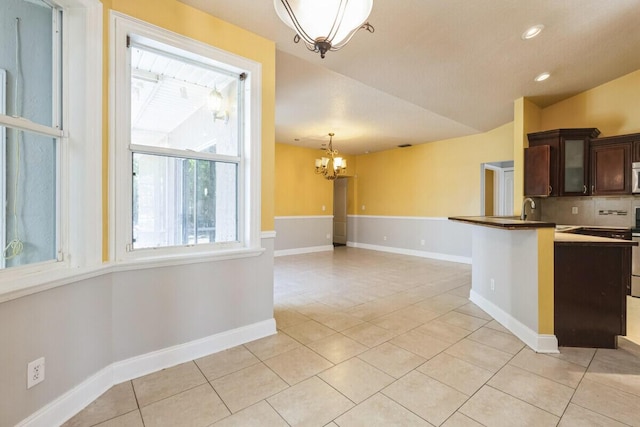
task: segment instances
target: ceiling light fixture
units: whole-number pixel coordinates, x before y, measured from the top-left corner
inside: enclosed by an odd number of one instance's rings
[[[541,82],[546,80],[550,77],[550,73],[546,72],[544,72],[540,74],[534,79],[537,82]]]
[[[537,36],[541,33],[544,28],[544,25],[539,24],[541,25],[536,25],[529,28],[524,32],[521,36],[523,40],[528,40],[533,38]]]
[[[284,23],[296,31],[293,42],[298,43],[301,39],[309,50],[320,53],[321,58],[325,58],[326,52],[339,50],[347,44],[358,30],[363,29],[373,33],[375,28],[366,21],[372,9],[373,0],[274,0],[274,6],[277,14]]]
[[[315,173],[323,175],[326,180],[335,180],[338,176],[346,173],[347,165],[347,160],[341,157],[337,157],[338,153],[338,150],[334,150],[332,146],[332,137],[336,134],[332,133],[329,133],[330,139],[327,149],[325,150],[327,157],[323,157],[319,159],[315,159]]]

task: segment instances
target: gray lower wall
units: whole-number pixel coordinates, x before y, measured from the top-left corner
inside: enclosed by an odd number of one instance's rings
[[[112,363],[273,318],[273,239],[262,239],[264,251],[260,256],[159,268],[116,272],[62,286],[0,304],[0,427],[13,426],[69,391]],[[30,389],[26,389],[26,363],[43,356],[46,360],[45,381]]]
[[[275,229],[276,233],[275,246],[276,255],[284,253],[295,252],[297,251],[302,252],[315,248],[321,248],[333,244],[333,216],[329,215],[325,216],[317,216],[275,217]]]
[[[412,253],[418,255],[431,256],[435,255],[445,258],[471,261],[471,228],[464,224],[450,221],[446,218],[430,217],[395,217],[373,216],[349,216],[347,227],[348,242],[354,246],[363,245],[375,246],[383,250],[387,248],[392,251]]]

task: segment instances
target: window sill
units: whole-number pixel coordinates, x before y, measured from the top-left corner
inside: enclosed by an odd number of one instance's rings
[[[261,256],[267,249],[259,247],[237,249],[213,253],[189,254],[173,256],[166,256],[113,263],[92,267],[71,269],[59,264],[45,270],[26,274],[18,279],[12,277],[11,281],[0,279],[0,304],[6,302],[47,290],[77,282],[116,272],[185,265],[209,262],[214,262],[238,259]]]

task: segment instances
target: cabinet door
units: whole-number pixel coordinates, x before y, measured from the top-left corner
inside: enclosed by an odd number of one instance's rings
[[[524,194],[527,196],[547,196],[551,193],[550,180],[550,145],[541,145],[539,146],[531,147],[524,149]]]
[[[562,175],[561,180],[561,186],[559,189],[559,195],[564,196],[575,196],[586,195],[588,191],[588,145],[586,139],[564,139],[561,144],[562,149],[561,158],[561,171]]]
[[[592,195],[631,194],[631,143],[597,146],[591,148],[592,180]]]

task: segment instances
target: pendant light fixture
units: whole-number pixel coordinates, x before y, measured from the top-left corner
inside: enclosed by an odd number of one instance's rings
[[[323,175],[326,180],[335,180],[338,176],[346,173],[347,165],[347,159],[338,156],[338,150],[334,150],[332,146],[332,137],[336,134],[332,133],[329,133],[330,139],[327,149],[325,150],[327,157],[323,157],[319,159],[315,159],[315,173]]]
[[[372,9],[373,0],[274,0],[274,6],[277,14],[284,23],[296,31],[294,42],[298,43],[301,39],[309,50],[320,53],[321,58],[325,58],[326,52],[339,50],[347,44],[358,30],[363,29],[373,33],[375,28],[366,21]]]

